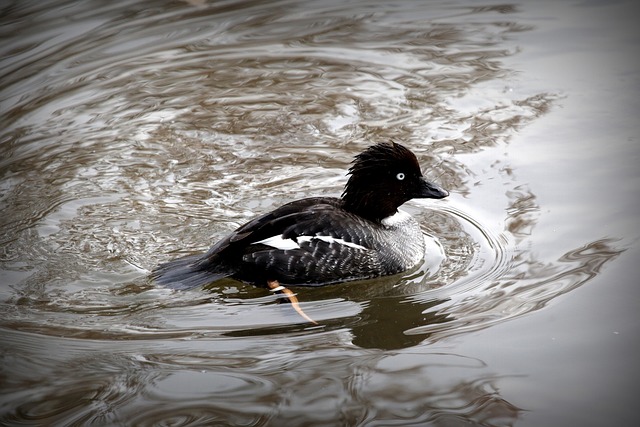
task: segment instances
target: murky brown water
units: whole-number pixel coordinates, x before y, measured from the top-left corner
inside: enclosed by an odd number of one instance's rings
[[[512,3],[338,1],[192,2],[9,2],[1,8],[0,121],[0,311],[1,369],[0,425],[439,425],[633,425],[638,379],[638,289],[639,189],[637,28],[632,1],[607,4]],[[446,201],[413,201],[404,206],[419,220],[435,252],[419,270],[396,277],[298,291],[304,310],[321,324],[312,327],[265,291],[232,281],[176,293],[148,282],[147,272],[160,262],[207,247],[238,225],[289,200],[314,195],[339,195],[352,157],[368,145],[393,138],[415,150],[428,176],[453,192]]]

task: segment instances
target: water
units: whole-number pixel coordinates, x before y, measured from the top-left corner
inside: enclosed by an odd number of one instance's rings
[[[0,231],[1,424],[12,425],[440,425],[633,425],[638,353],[638,111],[637,31],[631,2],[503,4],[452,2],[191,2],[15,2],[2,5],[0,88]],[[298,291],[303,309],[321,325],[311,326],[267,292],[231,280],[186,292],[173,292],[150,283],[146,273],[160,262],[205,249],[238,225],[289,200],[314,195],[339,195],[352,157],[368,145],[393,138],[415,150],[428,178],[452,191],[445,201],[411,201],[404,207],[421,222],[432,253],[418,271],[379,280]]]

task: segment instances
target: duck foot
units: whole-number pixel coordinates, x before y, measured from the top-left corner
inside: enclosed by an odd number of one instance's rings
[[[268,286],[271,292],[275,292],[283,294],[290,302],[292,306],[298,313],[302,317],[309,322],[316,325],[319,324],[304,313],[304,312],[300,306],[297,298],[294,292],[279,284],[278,280],[267,280]]]

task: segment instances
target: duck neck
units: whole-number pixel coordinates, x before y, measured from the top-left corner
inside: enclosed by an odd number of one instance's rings
[[[342,196],[343,205],[345,210],[376,223],[380,224],[384,218],[391,216],[397,212],[397,206],[378,194],[374,198],[370,191],[354,191],[352,187],[345,190]]]

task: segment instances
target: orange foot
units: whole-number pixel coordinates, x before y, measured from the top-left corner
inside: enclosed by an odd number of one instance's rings
[[[285,295],[289,300],[292,306],[298,313],[302,317],[309,322],[317,325],[318,323],[305,314],[300,306],[297,298],[294,292],[279,284],[278,280],[268,280],[267,282],[269,289],[273,292],[279,292]]]

